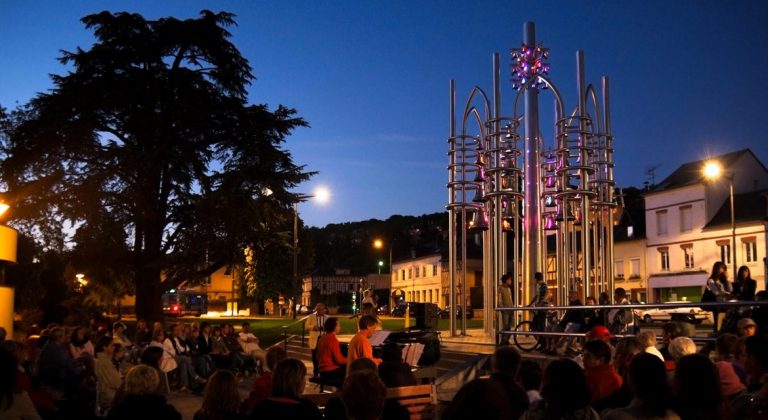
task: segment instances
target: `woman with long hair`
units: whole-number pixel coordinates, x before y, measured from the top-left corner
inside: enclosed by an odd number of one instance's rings
[[[204,391],[202,406],[194,415],[194,420],[232,420],[242,418],[239,413],[241,402],[238,390],[238,383],[234,374],[226,370],[217,370],[209,379]]]
[[[718,373],[715,366],[706,356],[699,354],[690,354],[677,361],[673,383],[674,408],[683,420],[690,419],[710,420],[728,419],[729,410],[720,388]]]
[[[734,281],[732,294],[740,301],[751,301],[755,300],[755,297],[757,282],[751,278],[750,269],[746,266],[741,266],[738,270],[737,277]]]
[[[569,359],[560,359],[551,362],[545,369],[541,394],[542,399],[533,403],[520,419],[525,420],[530,420],[562,418],[588,420],[597,420],[600,416],[590,407],[591,396],[584,372],[577,363]]]
[[[667,379],[665,364],[659,357],[652,354],[643,352],[633,356],[628,372],[629,386],[634,397],[626,408],[622,408],[610,411],[607,415],[603,415],[603,420],[616,420],[628,418],[676,420],[680,418],[671,408],[671,391]]]
[[[250,418],[257,419],[267,418],[272,419],[277,418],[292,419],[321,420],[323,416],[318,407],[310,401],[300,397],[303,393],[306,382],[307,369],[302,361],[288,357],[277,364],[273,372],[273,388],[272,397],[260,401],[254,408]]]

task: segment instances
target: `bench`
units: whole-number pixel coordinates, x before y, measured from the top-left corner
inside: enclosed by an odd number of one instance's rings
[[[334,381],[330,381],[326,379],[324,379],[320,377],[312,377],[308,380],[311,384],[312,383],[316,384],[320,386],[320,393],[324,393],[325,389],[323,389],[327,386],[332,386],[338,389],[339,388],[338,383],[334,383]]]
[[[434,385],[430,384],[420,385],[392,388],[387,389],[386,399],[391,400],[395,400],[408,410],[411,420],[423,420],[435,418],[436,404],[436,395]],[[341,398],[341,392],[332,392],[334,393],[306,394],[301,397],[313,402],[321,409],[326,406],[329,400],[336,397]]]
[[[386,398],[388,399],[395,400],[408,410],[412,420],[431,419],[435,418],[436,400],[436,394],[434,385],[430,384],[420,385],[392,388],[388,388]]]

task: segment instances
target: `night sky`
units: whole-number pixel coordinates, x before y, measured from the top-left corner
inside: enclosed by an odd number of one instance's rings
[[[101,10],[139,12],[149,19],[172,15],[178,18],[196,17],[200,9],[234,12],[238,23],[231,38],[252,65],[256,80],[250,90],[250,102],[293,107],[312,125],[294,132],[285,145],[299,165],[320,173],[296,192],[308,193],[321,184],[332,190],[331,201],[324,206],[311,202],[300,205],[301,216],[309,226],[388,217],[395,214],[414,215],[442,211],[447,201],[448,80],[457,79],[459,109],[475,84],[491,92],[491,55],[502,52],[504,105],[511,103],[514,93],[509,83],[509,50],[521,43],[523,22],[535,21],[538,39],[550,48],[551,77],[564,96],[569,110],[575,106],[575,50],[585,50],[588,83],[598,84],[600,76],[610,76],[617,181],[620,186],[640,186],[649,179],[648,169],[654,167],[657,183],[682,163],[743,148],[751,148],[764,163],[768,163],[768,136],[764,125],[768,108],[768,1],[498,1],[155,1],[0,1],[0,105],[9,109],[52,87],[48,74],[67,71],[56,61],[59,51],[91,46],[93,38],[78,19]],[[550,119],[541,118],[546,143],[552,144]],[[540,108],[552,109],[550,97],[544,95]]]

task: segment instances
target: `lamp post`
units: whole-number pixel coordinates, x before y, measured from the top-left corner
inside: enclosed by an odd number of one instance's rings
[[[732,259],[731,264],[733,268],[733,275],[732,280],[735,281],[737,277],[736,246],[736,232],[735,217],[734,194],[733,184],[734,176],[732,172],[728,176],[722,169],[718,162],[711,161],[706,163],[703,169],[703,172],[706,178],[710,180],[716,180],[722,176],[729,180],[730,215],[731,223],[731,249]]]
[[[17,230],[0,223],[0,326],[5,329],[9,337],[13,337],[14,294],[14,288],[5,285],[5,266],[7,262],[15,263],[17,256]],[[0,198],[0,221],[11,207]]]
[[[292,251],[293,255],[292,280],[291,285],[291,300],[293,319],[296,319],[296,286],[299,280],[298,277],[298,227],[299,215],[298,206],[300,202],[313,198],[320,204],[326,204],[330,199],[330,191],[324,187],[319,187],[314,190],[314,193],[310,195],[304,194],[297,194],[297,199],[293,204],[294,215],[293,232],[293,247]]]

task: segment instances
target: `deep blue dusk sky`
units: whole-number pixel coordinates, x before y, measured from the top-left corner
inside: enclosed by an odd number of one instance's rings
[[[764,1],[455,1],[153,1],[0,1],[0,105],[11,108],[52,87],[48,74],[66,71],[56,60],[60,49],[88,48],[94,40],[78,19],[101,10],[138,12],[150,19],[171,15],[179,18],[196,17],[201,8],[237,14],[232,40],[250,61],[256,80],[250,90],[250,102],[294,107],[312,126],[295,132],[285,144],[296,162],[320,173],[298,191],[308,193],[321,183],[332,189],[332,201],[323,207],[311,202],[300,205],[302,217],[309,226],[387,217],[394,214],[413,215],[443,211],[446,200],[449,79],[456,79],[460,108],[473,84],[491,92],[491,54],[502,52],[505,103],[511,102],[513,92],[509,84],[509,49],[520,45],[524,21],[536,21],[538,39],[551,49],[551,75],[571,109],[575,104],[575,50],[585,50],[588,82],[597,84],[601,75],[610,76],[617,180],[620,186],[642,186],[648,167],[660,165],[656,171],[657,183],[682,163],[743,148],[751,148],[764,163],[768,163],[768,137],[764,112],[768,109],[768,2]],[[542,119],[542,129],[551,143],[550,126]],[[548,97],[540,107],[551,109]]]

